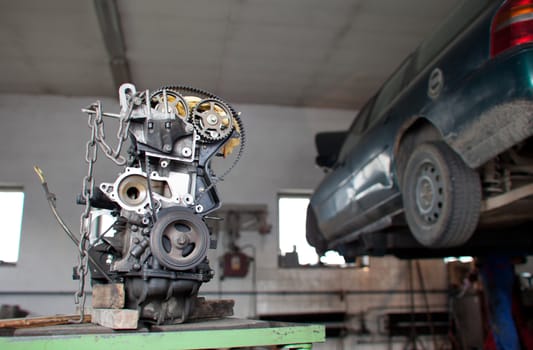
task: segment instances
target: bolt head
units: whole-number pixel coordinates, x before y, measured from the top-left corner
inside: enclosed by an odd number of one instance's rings
[[[189,244],[190,239],[189,238],[186,234],[182,234],[176,239],[176,243],[175,241],[177,247],[182,248]]]
[[[191,156],[192,152],[192,150],[188,147],[184,147],[182,150],[182,155],[186,157],[187,157]]]
[[[214,114],[209,114],[207,117],[207,122],[211,125],[216,125],[218,122],[218,116]]]

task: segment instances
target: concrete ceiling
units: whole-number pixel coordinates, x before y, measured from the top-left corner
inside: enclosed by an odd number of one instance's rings
[[[422,0],[164,0],[79,0],[17,0],[3,1],[0,13],[0,93],[19,93],[116,96],[115,81],[129,79],[140,88],[153,89],[168,84],[190,85],[212,91],[230,102],[356,109],[377,90],[386,78],[421,41],[437,27],[458,1]],[[97,11],[98,6],[111,6],[111,10]]]

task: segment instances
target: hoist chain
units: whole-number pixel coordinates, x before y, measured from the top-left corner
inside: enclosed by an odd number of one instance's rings
[[[90,137],[86,145],[85,160],[88,166],[87,173],[83,179],[81,195],[81,199],[85,206],[80,218],[80,239],[78,247],[79,255],[78,259],[77,272],[79,279],[78,289],[75,295],[75,303],[79,306],[80,318],[79,323],[83,322],[85,314],[85,302],[86,298],[85,289],[86,278],[88,271],[88,250],[90,245],[91,219],[91,199],[93,195],[95,181],[94,178],[94,165],[97,159],[99,145],[105,156],[113,161],[117,165],[121,166],[126,163],[126,159],[120,154],[125,141],[128,137],[128,133],[133,107],[132,98],[130,98],[125,112],[121,114],[119,121],[119,126],[117,134],[118,143],[115,149],[108,145],[105,140],[104,123],[101,102],[97,101],[87,109],[88,113],[88,125],[90,129]]]

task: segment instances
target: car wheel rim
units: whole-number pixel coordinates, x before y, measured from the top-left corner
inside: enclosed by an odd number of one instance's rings
[[[419,217],[427,224],[435,224],[441,216],[444,200],[444,189],[442,180],[442,176],[438,168],[432,163],[428,162],[424,162],[420,168],[417,176],[415,194],[417,210]]]

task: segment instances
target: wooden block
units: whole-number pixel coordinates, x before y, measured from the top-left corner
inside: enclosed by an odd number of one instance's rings
[[[100,325],[106,327],[114,329],[136,329],[138,324],[139,314],[137,310],[121,309],[99,309],[93,308],[92,313],[92,322]]]
[[[125,297],[124,284],[120,283],[113,284],[96,284],[92,286],[92,308],[109,309],[120,309],[124,308],[125,302]]]

